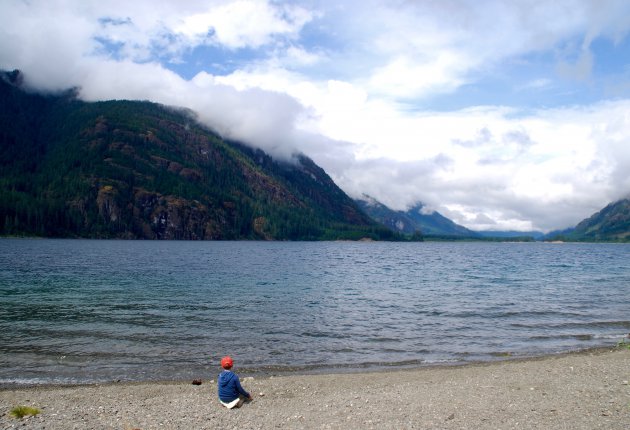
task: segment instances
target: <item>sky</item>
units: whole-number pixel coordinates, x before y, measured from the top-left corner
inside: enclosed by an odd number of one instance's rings
[[[0,69],[23,71],[27,87],[48,93],[78,87],[81,100],[137,99],[190,108],[197,113],[199,120],[223,135],[262,149],[279,159],[289,159],[303,152],[319,164],[344,191],[354,198],[368,195],[399,211],[421,202],[425,211],[436,210],[458,223],[474,230],[548,231],[570,227],[614,201],[630,196],[630,0],[414,0],[282,1],[260,0],[133,0],[0,0]]]

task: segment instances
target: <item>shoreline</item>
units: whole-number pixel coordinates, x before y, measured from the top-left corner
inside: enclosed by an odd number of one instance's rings
[[[356,374],[368,374],[388,372],[401,372],[428,369],[455,368],[459,367],[491,365],[508,361],[533,361],[568,355],[593,354],[612,351],[618,349],[614,344],[596,346],[580,349],[565,350],[528,355],[497,354],[491,359],[484,360],[423,362],[415,362],[408,364],[395,363],[389,366],[383,364],[349,365],[334,365],[327,367],[322,365],[286,367],[275,367],[269,366],[258,369],[253,369],[239,367],[239,374],[241,378],[248,377],[259,379],[298,376],[307,377],[312,376]],[[11,390],[46,388],[65,388],[93,386],[152,384],[174,384],[187,383],[193,379],[212,380],[199,375],[190,378],[181,379],[110,380],[75,382],[68,382],[0,383],[0,392]],[[218,364],[216,372],[220,371]],[[630,338],[630,334],[626,337]]]
[[[415,367],[411,369],[383,369],[345,373],[296,374],[258,377],[241,376],[243,387],[254,395],[254,401],[237,410],[230,411],[220,406],[216,398],[216,380],[203,379],[200,386],[191,385],[191,381],[134,382],[113,382],[98,384],[36,386],[0,389],[0,428],[111,428],[134,429],[170,428],[174,429],[249,428],[386,428],[494,429],[498,428],[593,429],[627,429],[630,418],[630,349],[601,347],[592,349],[533,357],[507,357],[498,361]],[[36,407],[42,411],[39,415],[18,420],[9,416],[10,409],[20,405]]]

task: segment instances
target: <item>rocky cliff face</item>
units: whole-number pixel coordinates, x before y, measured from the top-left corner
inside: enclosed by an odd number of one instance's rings
[[[136,190],[133,209],[134,219],[137,224],[136,228],[142,238],[150,239],[205,240],[221,239],[221,220],[211,216],[209,209],[198,202],[188,200],[173,196],[163,196],[143,190]]]

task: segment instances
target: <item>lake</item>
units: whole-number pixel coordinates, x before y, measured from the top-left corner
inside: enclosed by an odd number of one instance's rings
[[[0,385],[216,378],[221,356],[231,354],[241,375],[350,371],[410,367],[549,354],[615,344],[630,332],[630,245],[612,244],[479,243],[227,242],[54,240],[43,239],[0,239]]]

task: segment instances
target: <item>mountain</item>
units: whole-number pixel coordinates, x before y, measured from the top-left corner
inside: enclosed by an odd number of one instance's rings
[[[553,238],[557,240],[582,241],[630,242],[630,199],[623,199],[608,205],[600,211],[594,214],[590,217],[580,222],[575,228]]]
[[[278,162],[263,152],[235,142],[227,141],[198,123],[191,112],[141,101],[110,101],[90,103],[77,100],[72,91],[56,95],[44,95],[27,92],[22,88],[20,72],[0,73],[0,235],[19,235],[53,237],[172,239],[257,239],[276,240],[395,239],[399,236],[370,219],[313,161],[301,155],[290,162]]]
[[[369,196],[365,195],[362,198],[355,200],[361,209],[373,219],[391,229],[406,235],[411,235],[419,232],[426,236],[478,237],[477,233],[453,222],[436,211],[428,211],[424,205],[418,204],[406,211],[396,211],[391,209]]]

